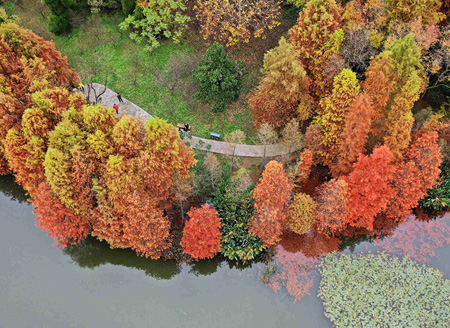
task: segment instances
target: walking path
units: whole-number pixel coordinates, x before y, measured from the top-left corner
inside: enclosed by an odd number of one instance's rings
[[[281,143],[269,145],[254,145],[236,144],[213,140],[192,136],[189,140],[190,146],[196,149],[227,155],[233,155],[239,157],[254,157],[258,158],[269,157],[274,157],[287,154],[298,149],[290,149]],[[117,93],[106,87],[105,91],[100,97],[101,99],[101,105],[112,108],[115,104],[119,105],[119,114],[129,115],[141,118],[145,121],[152,119],[153,117],[144,110],[122,96],[123,102],[119,102],[116,94]],[[105,87],[105,86],[93,82],[92,86],[97,94],[101,93]],[[83,93],[83,97],[87,98],[89,86],[85,85]],[[90,91],[90,101],[95,102],[95,95],[93,90]]]

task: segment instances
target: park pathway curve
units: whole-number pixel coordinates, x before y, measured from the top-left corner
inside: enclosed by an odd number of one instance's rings
[[[266,145],[250,145],[229,143],[192,136],[188,139],[191,147],[200,150],[240,157],[251,157],[255,158],[274,157],[288,154],[288,153],[296,151],[298,149],[290,149],[285,145],[281,143]],[[98,95],[105,89],[104,93],[100,97],[102,106],[108,107],[112,108],[115,104],[119,104],[119,114],[130,115],[137,118],[141,118],[145,121],[152,119],[153,117],[143,109],[135,104],[129,101],[122,95],[123,102],[118,102],[117,93],[107,87],[97,83],[92,83],[92,87]],[[83,93],[84,98],[88,98],[88,92],[89,86],[85,85]],[[94,102],[95,100],[95,93],[91,89],[89,101]]]

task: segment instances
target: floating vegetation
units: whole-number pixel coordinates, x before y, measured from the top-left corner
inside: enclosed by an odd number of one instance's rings
[[[339,255],[332,253],[323,257],[319,269],[322,278],[319,289],[319,296],[323,301],[326,315],[336,327],[343,327],[347,328],[358,327],[370,328],[375,327],[449,327],[450,319],[450,280],[443,279],[442,274],[437,270],[415,262],[407,258],[401,259],[384,253],[363,255]]]

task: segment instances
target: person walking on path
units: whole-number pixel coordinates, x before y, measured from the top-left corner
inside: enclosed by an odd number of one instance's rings
[[[116,112],[117,116],[119,113],[119,106],[116,104],[115,103],[113,107]]]
[[[118,91],[117,95],[117,99],[118,97],[119,102],[123,102],[123,100],[120,93]]]
[[[84,85],[80,82],[79,81],[78,85],[81,91],[84,91]]]

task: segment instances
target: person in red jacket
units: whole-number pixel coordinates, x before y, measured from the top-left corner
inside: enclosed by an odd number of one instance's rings
[[[119,106],[116,104],[115,103],[113,107],[116,112],[116,114],[119,114]]]

